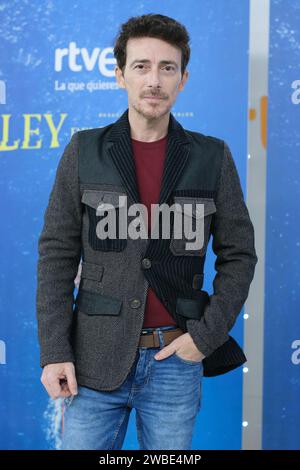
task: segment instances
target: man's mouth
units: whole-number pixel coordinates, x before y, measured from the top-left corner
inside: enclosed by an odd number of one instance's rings
[[[160,96],[146,96],[143,98],[151,101],[156,101],[163,100],[164,98]]]

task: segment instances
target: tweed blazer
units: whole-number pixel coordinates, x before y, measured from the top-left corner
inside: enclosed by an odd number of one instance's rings
[[[138,352],[138,344],[143,324],[147,290],[150,285],[182,330],[189,332],[199,350],[206,356],[203,362],[205,376],[213,376],[228,372],[247,361],[243,350],[229,334],[247,297],[257,261],[254,243],[254,231],[244,199],[237,170],[228,145],[221,139],[184,129],[170,113],[166,156],[159,200],[159,204],[177,204],[179,208],[190,203],[193,224],[201,218],[203,233],[203,244],[195,250],[186,248],[186,232],[178,240],[174,235],[174,214],[170,220],[170,238],[146,239],[121,238],[118,231],[115,237],[100,239],[97,230],[100,221],[109,213],[99,214],[99,207],[106,203],[119,216],[123,208],[121,201],[126,199],[128,206],[140,202],[132,150],[127,109],[116,122],[105,127],[76,132],[66,147],[60,160],[44,217],[44,225],[38,241],[37,314],[41,367],[50,363],[74,361],[78,383],[98,390],[112,390],[121,385],[127,376]],[[211,236],[216,271],[211,294],[202,289],[207,248]],[[81,280],[78,290],[73,286],[80,260],[82,264]],[[133,219],[132,215],[128,217],[128,226]],[[199,213],[197,204],[204,208]]]

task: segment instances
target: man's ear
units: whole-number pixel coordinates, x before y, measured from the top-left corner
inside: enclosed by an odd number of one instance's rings
[[[122,69],[120,69],[117,65],[115,68],[115,74],[117,83],[120,88],[125,88],[125,82]]]
[[[182,76],[182,78],[179,84],[179,88],[178,86],[179,91],[182,91],[189,76],[189,72],[186,70],[185,70]]]

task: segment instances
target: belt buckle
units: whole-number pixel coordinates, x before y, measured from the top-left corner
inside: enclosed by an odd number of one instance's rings
[[[152,335],[153,337],[153,346],[151,347],[159,347],[160,344],[159,339],[158,331],[155,329],[151,331],[143,330],[141,331],[141,335]]]
[[[151,331],[143,330],[141,331],[141,335],[153,334],[152,333]]]

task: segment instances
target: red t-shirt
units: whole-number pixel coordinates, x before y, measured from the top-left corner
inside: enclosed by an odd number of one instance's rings
[[[150,237],[151,221],[151,204],[158,203],[163,172],[167,141],[167,135],[166,137],[153,142],[144,142],[131,139],[135,164],[137,181],[140,195],[140,202],[147,207],[148,215],[148,232]],[[143,327],[152,327],[176,325],[176,323],[171,315],[155,294],[151,287],[149,287],[147,295],[145,313]]]

